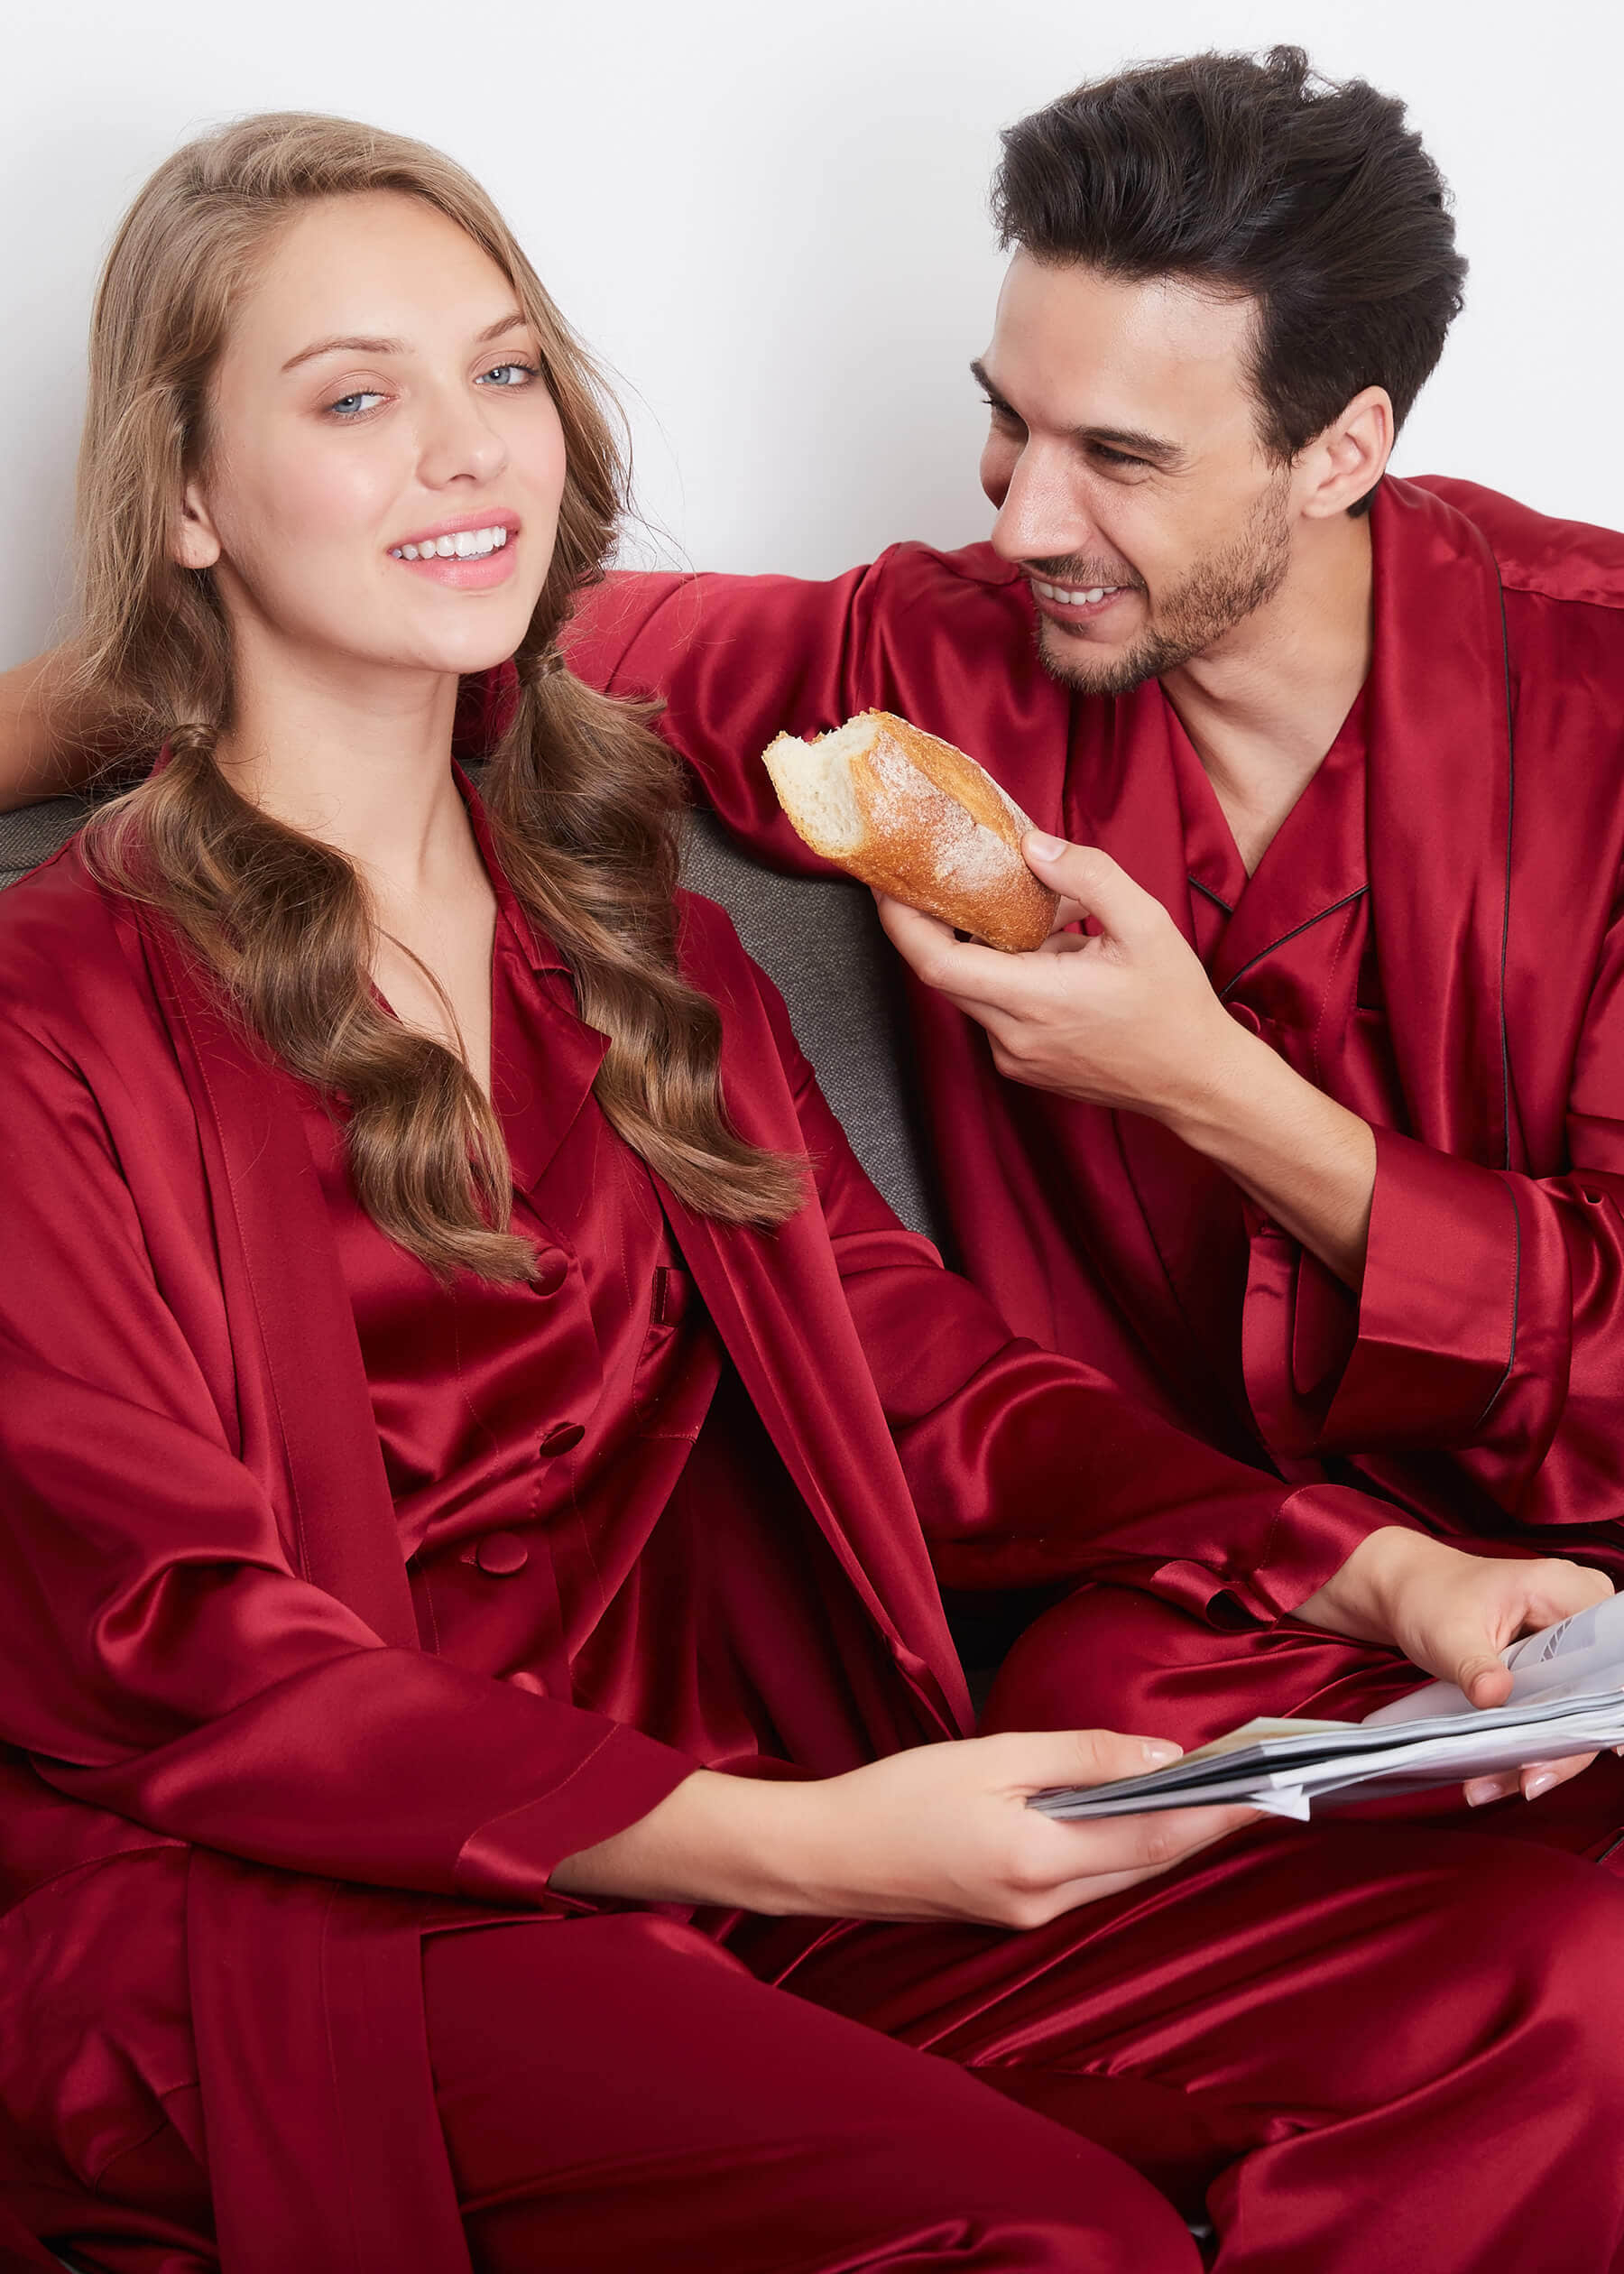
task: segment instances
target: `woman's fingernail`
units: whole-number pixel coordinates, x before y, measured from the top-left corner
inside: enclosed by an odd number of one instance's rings
[[[1143,1740],[1141,1743],[1142,1751],[1147,1760],[1156,1765],[1167,1765],[1181,1757],[1183,1749],[1170,1741]]]
[[[1483,1806],[1508,1796],[1509,1788],[1496,1779],[1486,1778],[1468,1781],[1463,1789],[1467,1806],[1474,1807]]]
[[[1059,858],[1066,849],[1064,841],[1034,830],[1027,835],[1026,848],[1036,858],[1050,861]]]
[[[1531,1801],[1557,1783],[1558,1779],[1555,1772],[1548,1770],[1539,1770],[1527,1778],[1523,1789],[1525,1798]]]

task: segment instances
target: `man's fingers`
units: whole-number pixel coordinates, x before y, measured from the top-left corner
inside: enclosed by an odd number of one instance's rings
[[[1072,845],[1033,829],[1023,837],[1021,848],[1029,866],[1041,882],[1074,905],[1074,915],[1093,914],[1110,935],[1130,943],[1167,918],[1160,903],[1130,878],[1112,857],[1098,847]]]
[[[946,994],[964,1007],[995,1011],[1019,1007],[1029,990],[1029,957],[996,951],[980,943],[957,940],[950,926],[878,891],[874,895],[881,923],[890,941],[922,982]]]

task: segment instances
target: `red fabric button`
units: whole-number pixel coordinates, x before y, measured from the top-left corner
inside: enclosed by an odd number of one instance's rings
[[[489,1576],[511,1576],[521,1570],[528,1562],[529,1551],[521,1539],[512,1532],[498,1530],[482,1539],[477,1544],[475,1559],[479,1568]]]
[[[551,1297],[560,1290],[567,1277],[568,1266],[567,1257],[556,1251],[543,1252],[537,1259],[536,1275],[531,1282],[532,1290],[540,1297]]]
[[[581,1442],[585,1433],[583,1426],[573,1424],[562,1424],[551,1428],[540,1440],[540,1452],[548,1455],[558,1455],[569,1451]]]

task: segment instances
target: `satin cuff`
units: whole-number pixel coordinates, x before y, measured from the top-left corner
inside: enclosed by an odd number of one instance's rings
[[[473,1900],[500,1904],[533,1904],[544,1897],[557,1903],[546,1882],[558,1863],[608,1838],[642,1818],[700,1766],[698,1762],[627,1725],[616,1725],[561,1784],[540,1797],[486,1821],[469,1835],[458,1855],[455,1873],[456,1891]]]
[[[1498,1173],[1378,1128],[1378,1159],[1365,1274],[1357,1311],[1320,1264],[1285,1233],[1260,1220],[1254,1224],[1244,1333],[1247,1386],[1256,1422],[1272,1453],[1283,1457],[1459,1447],[1473,1443],[1511,1364],[1517,1332],[1522,1262],[1515,1197]]]

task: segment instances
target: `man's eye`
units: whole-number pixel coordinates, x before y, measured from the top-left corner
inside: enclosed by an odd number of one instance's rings
[[[328,411],[341,419],[353,419],[362,415],[384,399],[381,392],[355,391],[337,399],[327,406]]]
[[[521,361],[509,361],[492,367],[482,375],[480,384],[492,383],[503,388],[523,386],[539,375],[536,365]]]
[[[1006,403],[983,393],[982,399],[992,419],[1010,427],[1024,430],[1024,423],[1016,412]]]
[[[1093,453],[1097,459],[1108,465],[1122,467],[1142,467],[1148,463],[1142,458],[1111,448],[1106,446],[1095,444]]]

